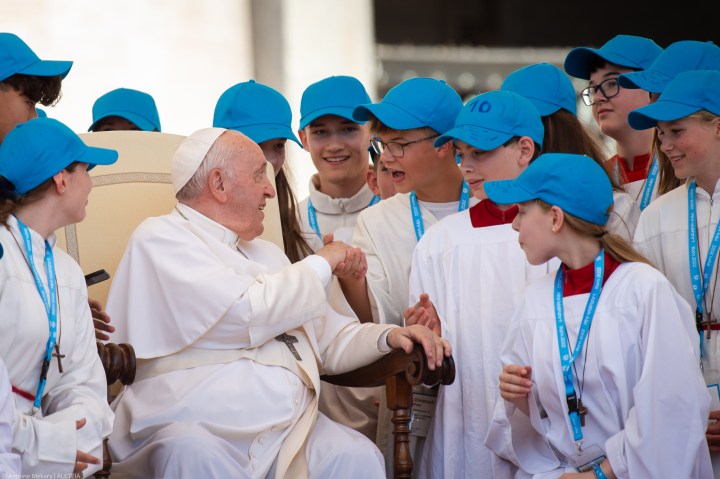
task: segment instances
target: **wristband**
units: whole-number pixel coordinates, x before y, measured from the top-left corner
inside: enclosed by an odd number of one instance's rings
[[[608,479],[607,477],[602,470],[599,464],[597,464],[593,466],[593,471],[597,479]]]

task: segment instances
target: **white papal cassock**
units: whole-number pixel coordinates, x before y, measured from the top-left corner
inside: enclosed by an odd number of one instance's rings
[[[79,265],[62,250],[53,247],[58,295],[58,333],[64,373],[60,373],[55,357],[51,362],[40,410],[33,414],[33,401],[14,393],[13,450],[21,456],[23,474],[71,474],[76,461],[77,449],[102,459],[102,441],[110,432],[113,416],[106,399],[106,377],[98,355],[84,277]],[[11,215],[8,219],[8,228],[0,227],[0,244],[4,252],[0,260],[0,354],[8,369],[11,386],[35,396],[49,332],[48,318],[44,305],[22,250],[23,240],[15,218]],[[44,285],[48,284],[44,266],[45,242],[39,234],[30,229],[35,267]],[[83,472],[86,477],[100,469],[101,465],[91,465]],[[76,430],[76,421],[86,417],[87,423],[80,430]],[[49,243],[54,245],[55,237],[50,236]]]
[[[116,423],[109,445],[116,462],[112,471],[135,477],[186,477],[333,477],[338,474],[354,478],[383,477],[382,456],[367,438],[316,413],[320,374],[344,372],[372,362],[390,350],[385,343],[387,326],[363,325],[328,308],[324,288],[330,279],[329,263],[314,255],[292,265],[277,247],[263,240],[243,241],[226,228],[182,204],[172,214],[144,221],[132,235],[109,294],[108,309],[117,328],[116,341],[132,343],[139,359],[137,380],[116,400]],[[287,332],[299,340],[294,345],[302,360],[296,360],[288,347],[274,337]]]
[[[507,334],[515,308],[520,302],[527,283],[548,274],[548,265],[530,266],[518,242],[518,234],[507,224],[475,228],[471,222],[469,209],[443,219],[429,230],[419,242],[414,254],[410,282],[410,304],[417,302],[421,292],[428,293],[435,306],[441,321],[443,337],[451,343],[456,365],[456,380],[451,386],[440,386],[435,414],[419,463],[419,478],[464,477],[503,478],[512,476],[512,466],[506,462],[497,460],[492,452],[483,445],[498,393],[498,379],[501,369],[499,350]]]
[[[710,459],[704,436],[710,399],[697,365],[699,357],[691,309],[666,279],[654,268],[641,263],[622,263],[608,278],[602,290],[585,348],[575,363],[583,390],[582,399],[588,410],[586,426],[582,428],[584,446],[597,445],[604,451],[618,478],[712,478]],[[517,464],[526,473],[535,478],[554,478],[573,470],[567,459],[577,451],[571,432],[559,355],[553,299],[555,273],[545,279],[529,285],[522,303],[517,311],[502,350],[502,364],[531,365],[533,386],[529,397],[530,413],[528,417],[508,401],[499,400],[486,442],[493,451]],[[564,298],[564,312],[570,345],[575,345],[581,318],[590,294],[578,294]]]

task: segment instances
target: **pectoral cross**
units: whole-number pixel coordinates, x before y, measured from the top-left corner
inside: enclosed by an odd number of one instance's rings
[[[707,319],[701,323],[703,328],[707,330],[706,337],[709,340],[711,337],[712,325],[717,323],[717,321],[713,320],[709,313],[706,317]]]
[[[581,427],[585,427],[585,417],[588,413],[588,409],[584,406],[581,399],[579,399],[578,402],[578,413],[580,420]]]
[[[286,334],[288,333],[284,333],[275,337],[276,340],[285,343],[296,359],[300,361],[302,360],[298,352],[294,346],[294,343],[298,343],[297,337]]]
[[[61,359],[65,357],[65,355],[60,354],[59,344],[55,344],[55,353],[52,354],[52,356],[57,358],[58,366],[59,373],[64,373],[61,361]]]

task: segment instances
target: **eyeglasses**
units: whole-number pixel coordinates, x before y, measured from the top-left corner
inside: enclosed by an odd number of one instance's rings
[[[437,133],[434,135],[404,143],[396,142],[384,142],[377,137],[371,138],[370,143],[372,148],[378,155],[382,155],[386,149],[393,157],[400,158],[404,156],[404,149],[409,145],[429,140],[441,136]]]
[[[597,85],[586,87],[581,93],[581,97],[583,101],[588,107],[595,103],[595,95],[599,90],[606,99],[612,98],[620,93],[620,85],[616,76],[615,78],[610,78],[603,81]]]

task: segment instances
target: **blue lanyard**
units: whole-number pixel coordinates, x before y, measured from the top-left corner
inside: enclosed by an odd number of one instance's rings
[[[317,219],[316,210],[311,201],[308,197],[308,217],[310,225],[322,242],[323,237],[319,228]],[[373,206],[381,200],[380,196],[373,195],[367,207]]]
[[[703,353],[702,334],[702,318],[704,306],[704,298],[707,291],[720,244],[720,222],[716,227],[707,254],[702,274],[702,285],[700,276],[699,263],[699,251],[697,233],[696,192],[696,181],[693,179],[688,187],[688,233],[690,277],[693,291],[696,301],[696,321],[700,335],[700,346],[701,358]]]
[[[563,274],[562,267],[558,269],[554,289],[554,303],[558,344],[569,415],[574,441],[579,444],[583,438],[580,419],[578,413],[578,399],[574,388],[572,366],[582,350],[589,333],[590,328],[601,292],[604,272],[604,249],[603,248],[594,260],[594,281],[581,323],[576,344],[571,355],[569,348],[569,342],[564,317],[563,294]]]
[[[417,241],[419,241],[424,234],[424,226],[418,201],[415,192],[411,192],[409,198],[413,224]],[[463,179],[461,194],[458,207],[458,213],[469,208],[470,190],[469,185]]]
[[[659,164],[657,155],[655,155],[652,164],[645,182],[642,194],[641,201],[639,206],[641,211],[647,207],[651,201],[652,196],[655,184],[656,183],[659,169]]]
[[[52,357],[52,353],[57,340],[57,314],[58,310],[57,299],[57,287],[53,255],[52,250],[47,240],[45,242],[45,249],[44,264],[48,280],[48,289],[47,293],[34,264],[32,249],[32,241],[29,229],[22,221],[16,218],[18,226],[23,238],[25,250],[28,258],[28,262],[36,284],[36,287],[44,304],[48,318],[49,328],[49,337],[46,346],[45,356],[42,365],[40,378],[35,397],[34,408],[40,408],[42,397],[46,383],[48,370]]]

